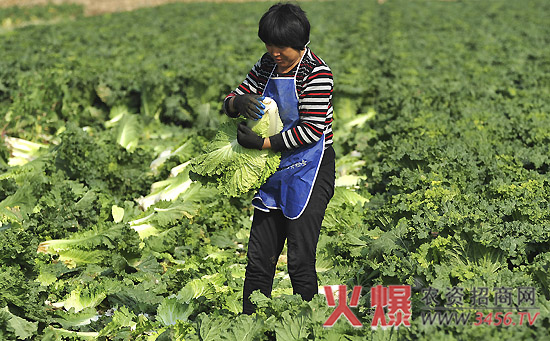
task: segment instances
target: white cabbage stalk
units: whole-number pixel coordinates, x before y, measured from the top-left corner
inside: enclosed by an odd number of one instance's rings
[[[116,141],[129,152],[133,152],[138,144],[140,136],[140,123],[137,114],[131,114],[126,106],[114,106],[110,112],[110,120],[104,123],[105,127],[108,128],[116,129]]]
[[[172,148],[167,148],[159,154],[159,156],[151,162],[150,167],[151,170],[155,171],[168,159],[173,155],[172,150]]]
[[[135,225],[131,225],[131,228],[135,230],[138,234],[141,240],[153,235],[158,235],[160,231],[154,226],[150,224],[144,223],[146,224]]]
[[[155,213],[154,211],[153,213],[152,213],[145,217],[128,222],[131,228],[135,230],[138,234],[142,240],[152,235],[156,235],[160,232],[159,231],[156,227],[148,223],[149,219],[153,217]]]
[[[55,333],[56,337],[60,337],[65,336],[73,338],[77,337],[78,339],[85,340],[96,340],[99,336],[99,332],[78,332],[70,330],[55,328],[51,326],[49,326],[47,330],[53,330]]]
[[[189,160],[189,161],[174,167],[171,169],[170,174],[173,177],[177,176],[179,174],[184,170],[187,165],[191,163],[191,160]]]
[[[154,212],[145,217],[131,221],[128,223],[131,225],[141,225],[141,224],[146,222],[151,218],[153,217],[155,213]]]
[[[64,301],[52,303],[51,306],[58,308],[63,308],[68,311],[72,308],[74,308],[74,312],[77,313],[87,308],[94,308],[102,302],[107,296],[105,293],[91,294],[83,294],[80,289],[76,289],[71,291],[69,295]]]
[[[345,127],[348,129],[356,128],[354,127],[362,128],[368,120],[370,120],[376,116],[376,112],[371,108],[367,113],[363,113],[356,115],[356,117],[345,123]]]
[[[110,120],[104,123],[107,128],[110,128],[114,126],[120,121],[121,121],[124,116],[125,115],[129,113],[127,108],[124,106],[116,106],[111,109],[110,114]]]
[[[167,179],[153,183],[151,187],[151,193],[147,196],[136,199],[142,209],[146,210],[149,207],[160,201],[172,201],[176,199],[191,186],[192,182],[189,178],[188,172],[182,172],[190,163],[189,161],[181,165],[174,167],[171,172],[172,176]],[[177,171],[173,170],[177,168]]]
[[[118,223],[122,221],[123,220],[125,211],[124,208],[122,208],[116,205],[112,205],[111,212],[112,212],[113,220],[116,223]]]
[[[354,187],[358,186],[361,181],[366,180],[367,177],[363,175],[354,175],[349,174],[345,175],[339,176],[335,179],[335,186],[340,187]]]
[[[29,141],[20,138],[5,136],[4,139],[7,146],[11,153],[11,156],[8,161],[8,166],[20,166],[25,164],[37,158],[40,154],[40,148],[47,148],[47,145]]]
[[[99,232],[92,230],[88,230],[83,236],[79,238],[69,239],[64,239],[48,240],[40,243],[38,246],[37,252],[42,253],[55,254],[59,252],[59,251],[70,250],[79,245],[101,241],[105,236]]]
[[[161,165],[172,156],[178,155],[183,152],[190,147],[191,141],[190,139],[183,144],[175,150],[173,152],[171,147],[166,149],[160,153],[158,157],[152,161],[150,165],[150,169],[156,172]],[[178,175],[173,173],[172,172],[173,176]],[[186,164],[183,164],[178,167],[180,167]]]
[[[363,160],[361,160],[361,154],[356,152],[355,154],[351,155],[347,155],[338,159],[336,163],[336,175],[335,186],[340,187],[353,187],[357,188],[362,181],[366,180],[366,176],[360,174],[362,167],[367,163]]]
[[[139,129],[140,129],[138,120],[137,115],[133,114],[125,114],[122,118],[118,123],[117,130],[117,142],[128,151],[131,152],[137,147],[139,140]]]

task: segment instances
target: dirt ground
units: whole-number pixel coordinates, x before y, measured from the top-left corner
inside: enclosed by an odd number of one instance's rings
[[[236,2],[259,1],[269,1],[267,0],[0,0],[0,7],[21,6],[27,6],[53,4],[74,3],[83,5],[85,9],[85,15],[93,15],[111,12],[126,11],[132,10],[143,7],[151,7],[174,2]]]

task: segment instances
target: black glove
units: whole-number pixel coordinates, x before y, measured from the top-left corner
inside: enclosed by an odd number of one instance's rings
[[[247,126],[245,122],[238,123],[237,135],[237,139],[239,144],[245,148],[262,150],[264,139],[253,131]]]
[[[261,102],[264,98],[264,96],[249,94],[235,96],[233,101],[233,105],[241,115],[252,120],[256,120],[260,118],[264,115],[264,111],[261,109],[265,109],[265,106]]]

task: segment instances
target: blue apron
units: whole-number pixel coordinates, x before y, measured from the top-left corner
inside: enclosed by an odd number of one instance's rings
[[[280,209],[286,218],[293,219],[299,218],[308,204],[324,151],[324,133],[318,141],[292,150],[281,152],[281,160],[278,170],[262,185],[252,201],[253,206],[258,209],[267,212],[273,209]],[[280,116],[283,123],[283,132],[295,127],[299,123],[298,98],[295,82],[295,77],[270,77],[262,95],[273,98],[277,104]]]

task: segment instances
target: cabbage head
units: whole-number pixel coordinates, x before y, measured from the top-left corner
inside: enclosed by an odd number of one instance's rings
[[[227,196],[235,197],[259,188],[276,170],[280,163],[280,154],[269,150],[257,150],[244,148],[237,142],[237,126],[243,120],[233,119],[221,125],[215,137],[207,146],[201,155],[194,158],[191,163],[191,177],[199,180],[204,184],[216,186],[221,193]],[[267,96],[263,102],[266,107],[264,116],[258,121],[248,120],[247,125],[260,136],[267,137],[277,134],[282,130],[283,125],[278,113],[276,102]]]
[[[283,124],[281,120],[278,112],[278,108],[276,102],[272,98],[267,97],[262,101],[265,106],[264,115],[261,119],[256,121],[252,120],[247,120],[247,125],[254,131],[259,135],[265,138],[271,136],[275,135],[280,132],[283,128]]]

